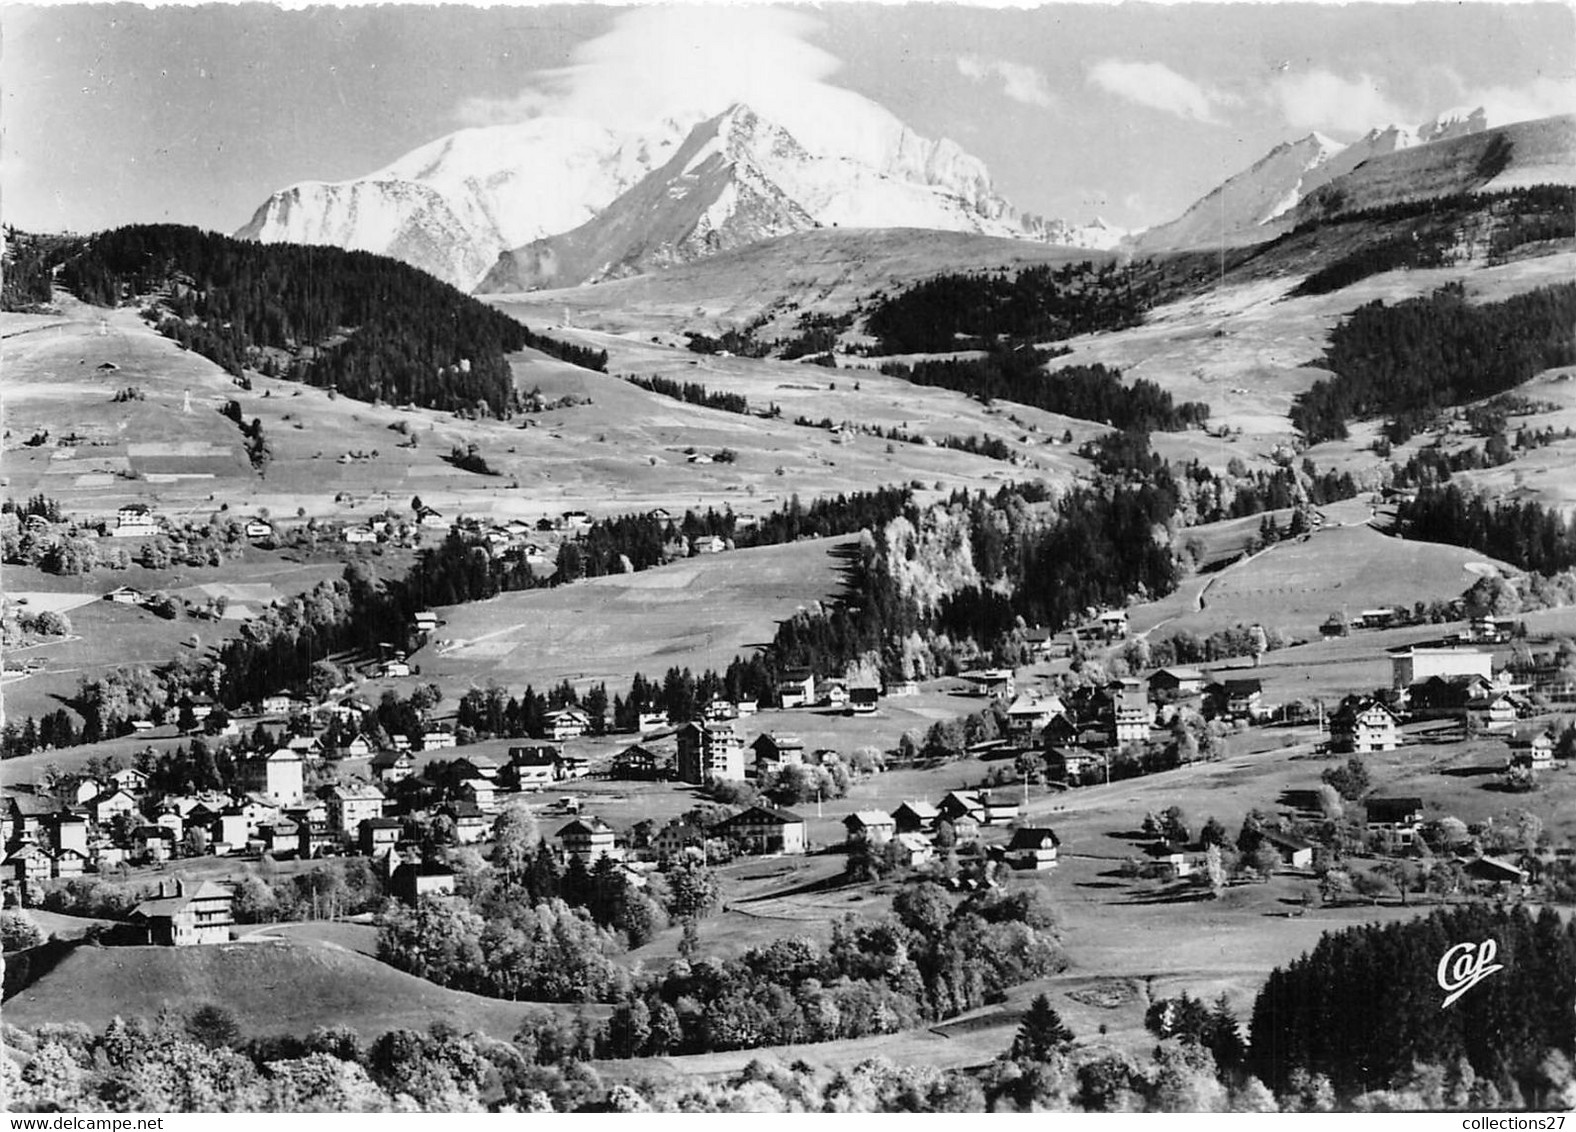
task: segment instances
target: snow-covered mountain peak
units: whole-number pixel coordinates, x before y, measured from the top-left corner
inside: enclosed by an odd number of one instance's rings
[[[577,236],[573,246],[587,253],[606,243],[607,261],[581,264],[588,279],[629,271],[816,224],[862,227],[928,227],[1104,248],[1120,238],[1112,229],[1075,227],[1021,214],[995,192],[986,165],[950,140],[923,138],[881,105],[850,91],[815,82],[757,92],[748,101],[678,112],[671,108],[643,128],[619,130],[577,118],[545,116],[516,124],[464,129],[417,147],[367,177],[332,185],[304,182],[274,194],[237,235],[258,239],[327,243],[395,254],[463,288],[472,289],[498,254],[576,232],[618,203],[615,238]],[[664,189],[625,197],[656,175]],[[705,196],[704,215],[688,218],[687,209]],[[564,278],[566,266],[560,254],[551,267],[555,278]]]
[[[1426,143],[1482,132],[1489,127],[1485,107],[1479,106],[1474,108],[1459,107],[1444,111],[1428,122],[1418,127],[1419,142]]]
[[[1179,219],[1152,228],[1135,238],[1139,247],[1148,249],[1203,246],[1251,240],[1263,226],[1288,214],[1320,187],[1351,172],[1367,160],[1434,142],[1479,132],[1486,128],[1486,115],[1482,108],[1449,110],[1414,130],[1396,123],[1376,127],[1348,145],[1317,132],[1277,145],[1246,170],[1231,177],[1192,206]]]

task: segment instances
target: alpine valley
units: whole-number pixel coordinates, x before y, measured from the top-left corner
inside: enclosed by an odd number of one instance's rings
[[[93,201],[130,203],[94,233],[6,227],[0,268],[0,888],[7,1107],[18,1112],[1555,1112],[1576,1109],[1576,116],[1547,87],[1503,85],[1537,64],[1527,36],[1438,58],[1390,28],[1432,25],[1431,5],[43,6],[14,21],[57,149],[7,157],[11,185],[92,214]],[[649,89],[663,114],[635,129],[606,106],[440,136],[363,177],[280,188],[234,235],[180,222],[222,195],[227,228],[276,183],[323,166],[351,136],[367,166],[414,139],[523,108],[578,109]],[[76,183],[54,158],[101,162],[115,95],[155,137],[154,153]],[[770,60],[776,77],[835,74],[835,64],[916,121],[951,123],[928,139],[873,100],[823,82],[777,96],[749,70]],[[1181,212],[1144,232],[1046,219],[1005,200],[1113,202],[1118,220]],[[1136,9],[1144,26],[1175,29],[1166,63],[1104,56]],[[690,67],[704,18],[765,30],[777,54],[737,50],[736,36]],[[1353,79],[1342,51],[1360,34],[1397,60]],[[1311,61],[1281,61],[1268,26],[1301,19]],[[147,169],[251,169],[225,192]],[[400,140],[347,132],[424,106]],[[1519,32],[1539,5],[1492,5]],[[1224,56],[1262,37],[1270,65]]]

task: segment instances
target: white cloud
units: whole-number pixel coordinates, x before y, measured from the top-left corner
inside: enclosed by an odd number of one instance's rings
[[[1423,117],[1401,107],[1384,93],[1378,80],[1366,74],[1348,80],[1327,70],[1319,69],[1302,74],[1284,76],[1272,82],[1271,95],[1288,124],[1296,128],[1321,129],[1358,133],[1392,124],[1415,124]]]
[[[1101,61],[1089,68],[1088,83],[1134,103],[1173,114],[1181,118],[1216,124],[1220,122],[1216,109],[1238,101],[1232,96],[1195,82],[1160,63],[1127,61],[1113,58]]]
[[[1000,80],[1003,93],[1010,99],[1028,105],[1048,108],[1056,105],[1056,99],[1049,89],[1044,75],[1033,66],[1002,60],[983,59],[977,56],[969,55],[959,57],[956,62],[958,71],[973,82],[986,82],[994,78]]]
[[[511,122],[546,114],[582,117],[615,127],[638,127],[662,117],[719,112],[735,101],[765,107],[790,103],[808,87],[826,90],[824,81],[841,67],[840,60],[806,40],[821,24],[809,13],[759,7],[662,5],[622,12],[608,32],[575,48],[570,65],[536,74],[518,95],[502,99],[469,98],[456,107],[456,117],[467,126]]]

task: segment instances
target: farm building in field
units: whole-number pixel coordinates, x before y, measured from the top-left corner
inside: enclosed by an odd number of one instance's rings
[[[690,721],[678,730],[677,775],[680,780],[694,784],[701,784],[721,780],[743,781],[745,773],[742,738],[732,722],[695,723]]]
[[[1197,695],[1203,690],[1205,678],[1201,671],[1187,667],[1160,668],[1148,677],[1148,688],[1152,697],[1161,702],[1187,698]]]
[[[1355,624],[1359,627],[1367,629],[1384,629],[1395,625],[1401,616],[1395,608],[1374,608],[1362,610],[1355,619]]]
[[[961,818],[968,817],[982,824],[987,824],[987,813],[985,804],[978,792],[972,791],[950,791],[937,806],[938,819],[954,823]]]
[[[233,923],[231,891],[215,882],[204,882],[188,890],[183,878],[176,878],[171,885],[161,880],[158,896],[138,904],[130,913],[129,922],[144,933],[148,944],[167,946],[183,946],[228,942]]]
[[[870,685],[858,685],[848,688],[848,703],[852,712],[856,714],[873,714],[877,711],[880,692],[876,686]]]
[[[941,815],[936,807],[927,801],[904,801],[891,814],[898,833],[919,833],[932,834]]]
[[[1022,869],[1045,870],[1057,867],[1060,841],[1053,830],[1047,827],[1023,827],[1015,830],[1006,850],[1006,859],[1013,867]]]
[[[858,841],[863,841],[876,846],[883,845],[896,834],[896,821],[891,815],[878,811],[857,811],[844,818],[843,823],[847,832],[847,840],[851,843]]]
[[[1444,645],[1416,645],[1391,650],[1392,686],[1396,688],[1407,688],[1435,676],[1450,677],[1478,675],[1487,680],[1492,680],[1492,654],[1475,648]]]
[[[1525,884],[1528,878],[1528,872],[1519,866],[1502,858],[1480,856],[1467,864],[1464,868],[1465,874],[1473,879],[1493,884],[1502,884],[1510,886]]]
[[[745,852],[753,854],[803,854],[806,848],[806,826],[803,819],[790,811],[766,805],[756,805],[724,821],[719,827],[719,832],[728,839],[739,844]]]
[[[1314,844],[1306,839],[1295,835],[1283,833],[1277,830],[1261,830],[1260,839],[1278,853],[1283,864],[1293,868],[1311,868],[1313,863],[1315,848]]]
[[[1383,704],[1369,697],[1354,697],[1346,699],[1330,718],[1331,750],[1341,752],[1364,753],[1395,750],[1399,745],[1398,721],[1395,713]]]

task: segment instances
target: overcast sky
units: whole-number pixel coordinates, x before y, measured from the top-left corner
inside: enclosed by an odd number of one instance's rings
[[[1098,214],[1127,228],[1161,222],[1277,144],[1317,130],[1344,142],[1391,121],[1413,126],[1448,108],[1487,105],[1491,124],[1576,110],[1576,16],[1567,4],[1058,4],[1023,10],[956,5],[830,3],[820,7],[630,9],[598,5],[474,7],[402,5],[290,10],[259,4],[148,8],[126,5],[0,6],[5,56],[0,78],[0,203],[7,223],[36,230],[89,230],[132,221],[175,221],[234,231],[273,190],[304,179],[337,180],[366,174],[418,145],[465,126],[567,111],[612,120],[764,89],[819,82],[847,88],[880,102],[924,136],[947,136],[986,162],[1000,192],[1024,210],[1081,221]]]

